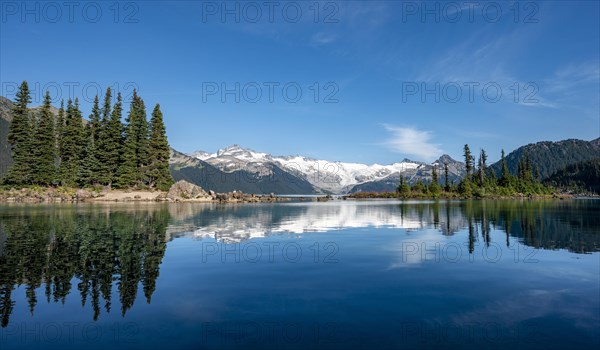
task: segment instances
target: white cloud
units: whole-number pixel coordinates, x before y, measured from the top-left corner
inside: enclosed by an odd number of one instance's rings
[[[328,44],[333,42],[337,39],[336,35],[323,32],[319,32],[312,36],[312,43],[318,45],[323,45]]]
[[[389,149],[395,152],[418,157],[420,161],[422,159],[430,161],[435,159],[440,156],[443,152],[439,144],[435,144],[430,142],[433,134],[429,131],[424,131],[408,127],[402,127],[390,125],[384,125],[386,130],[391,133],[391,137],[384,143]]]

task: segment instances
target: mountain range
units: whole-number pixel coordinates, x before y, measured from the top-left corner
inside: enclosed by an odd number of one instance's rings
[[[220,149],[215,153],[200,151],[193,152],[187,156],[212,166],[225,174],[234,174],[240,171],[245,171],[253,174],[253,178],[275,177],[282,174],[285,179],[299,183],[308,184],[313,188],[309,193],[323,193],[338,194],[369,190],[386,191],[392,191],[396,189],[401,174],[408,179],[409,183],[415,183],[420,180],[431,181],[433,166],[437,167],[441,178],[444,163],[449,163],[449,177],[451,181],[457,181],[464,176],[465,169],[464,164],[453,159],[449,155],[444,155],[434,163],[430,164],[405,159],[400,162],[388,165],[351,163],[316,159],[299,155],[291,156],[275,156],[268,153],[259,152],[236,145]]]
[[[355,163],[321,160],[299,155],[287,156],[276,156],[235,145],[231,145],[215,152],[197,151],[186,155],[171,148],[170,169],[175,181],[183,179],[209,190],[220,192],[227,192],[237,190],[247,193],[266,194],[270,193],[283,194],[341,194],[370,191],[378,192],[395,190],[402,175],[411,185],[419,181],[431,182],[433,167],[437,169],[440,181],[443,181],[444,164],[448,164],[450,182],[457,183],[465,176],[465,164],[445,154],[431,164],[407,159],[388,165]],[[592,141],[577,140],[573,139],[555,142],[546,141],[523,146],[509,153],[506,157],[508,166],[512,173],[516,173],[518,161],[527,153],[534,164],[538,164],[542,180],[566,167],[578,163],[600,158],[600,138]],[[0,177],[4,174],[12,162],[7,137],[13,103],[0,95]],[[489,166],[499,174],[502,168],[499,161]],[[36,113],[38,107],[33,107],[31,112]],[[53,107],[53,114],[58,112]]]

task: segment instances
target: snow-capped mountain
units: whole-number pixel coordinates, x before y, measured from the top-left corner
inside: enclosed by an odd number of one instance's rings
[[[194,152],[188,155],[207,163],[226,173],[230,173],[243,170],[263,176],[270,176],[272,167],[274,165],[297,178],[303,179],[314,186],[316,192],[341,194],[365,190],[394,190],[401,175],[407,177],[411,183],[421,180],[430,180],[433,166],[441,167],[438,171],[441,175],[444,162],[452,166],[451,172],[453,177],[460,177],[464,171],[462,164],[445,155],[431,165],[406,159],[400,162],[388,165],[339,162],[320,160],[302,156],[274,156],[268,153],[259,152],[236,145],[233,145],[219,150],[215,153],[200,151]],[[364,189],[365,185],[368,189]]]

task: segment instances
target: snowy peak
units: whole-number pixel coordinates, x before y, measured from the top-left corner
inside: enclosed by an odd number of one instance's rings
[[[412,176],[428,165],[426,163],[407,160],[389,165],[336,162],[314,159],[300,155],[292,156],[274,156],[268,153],[258,152],[235,144],[221,149],[214,153],[198,151],[189,155],[207,162],[225,172],[231,172],[242,169],[265,175],[273,175],[272,170],[273,165],[288,173],[307,181],[320,191],[335,193],[345,193],[351,191],[356,185],[381,180],[401,174]]]

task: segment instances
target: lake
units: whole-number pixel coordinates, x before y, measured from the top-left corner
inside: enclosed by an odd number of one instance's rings
[[[110,348],[133,349],[165,348],[242,349],[460,348],[539,349],[600,346],[600,200],[557,201],[400,201],[391,200],[308,202],[230,205],[206,204],[152,204],[0,205],[0,349],[77,349]]]

